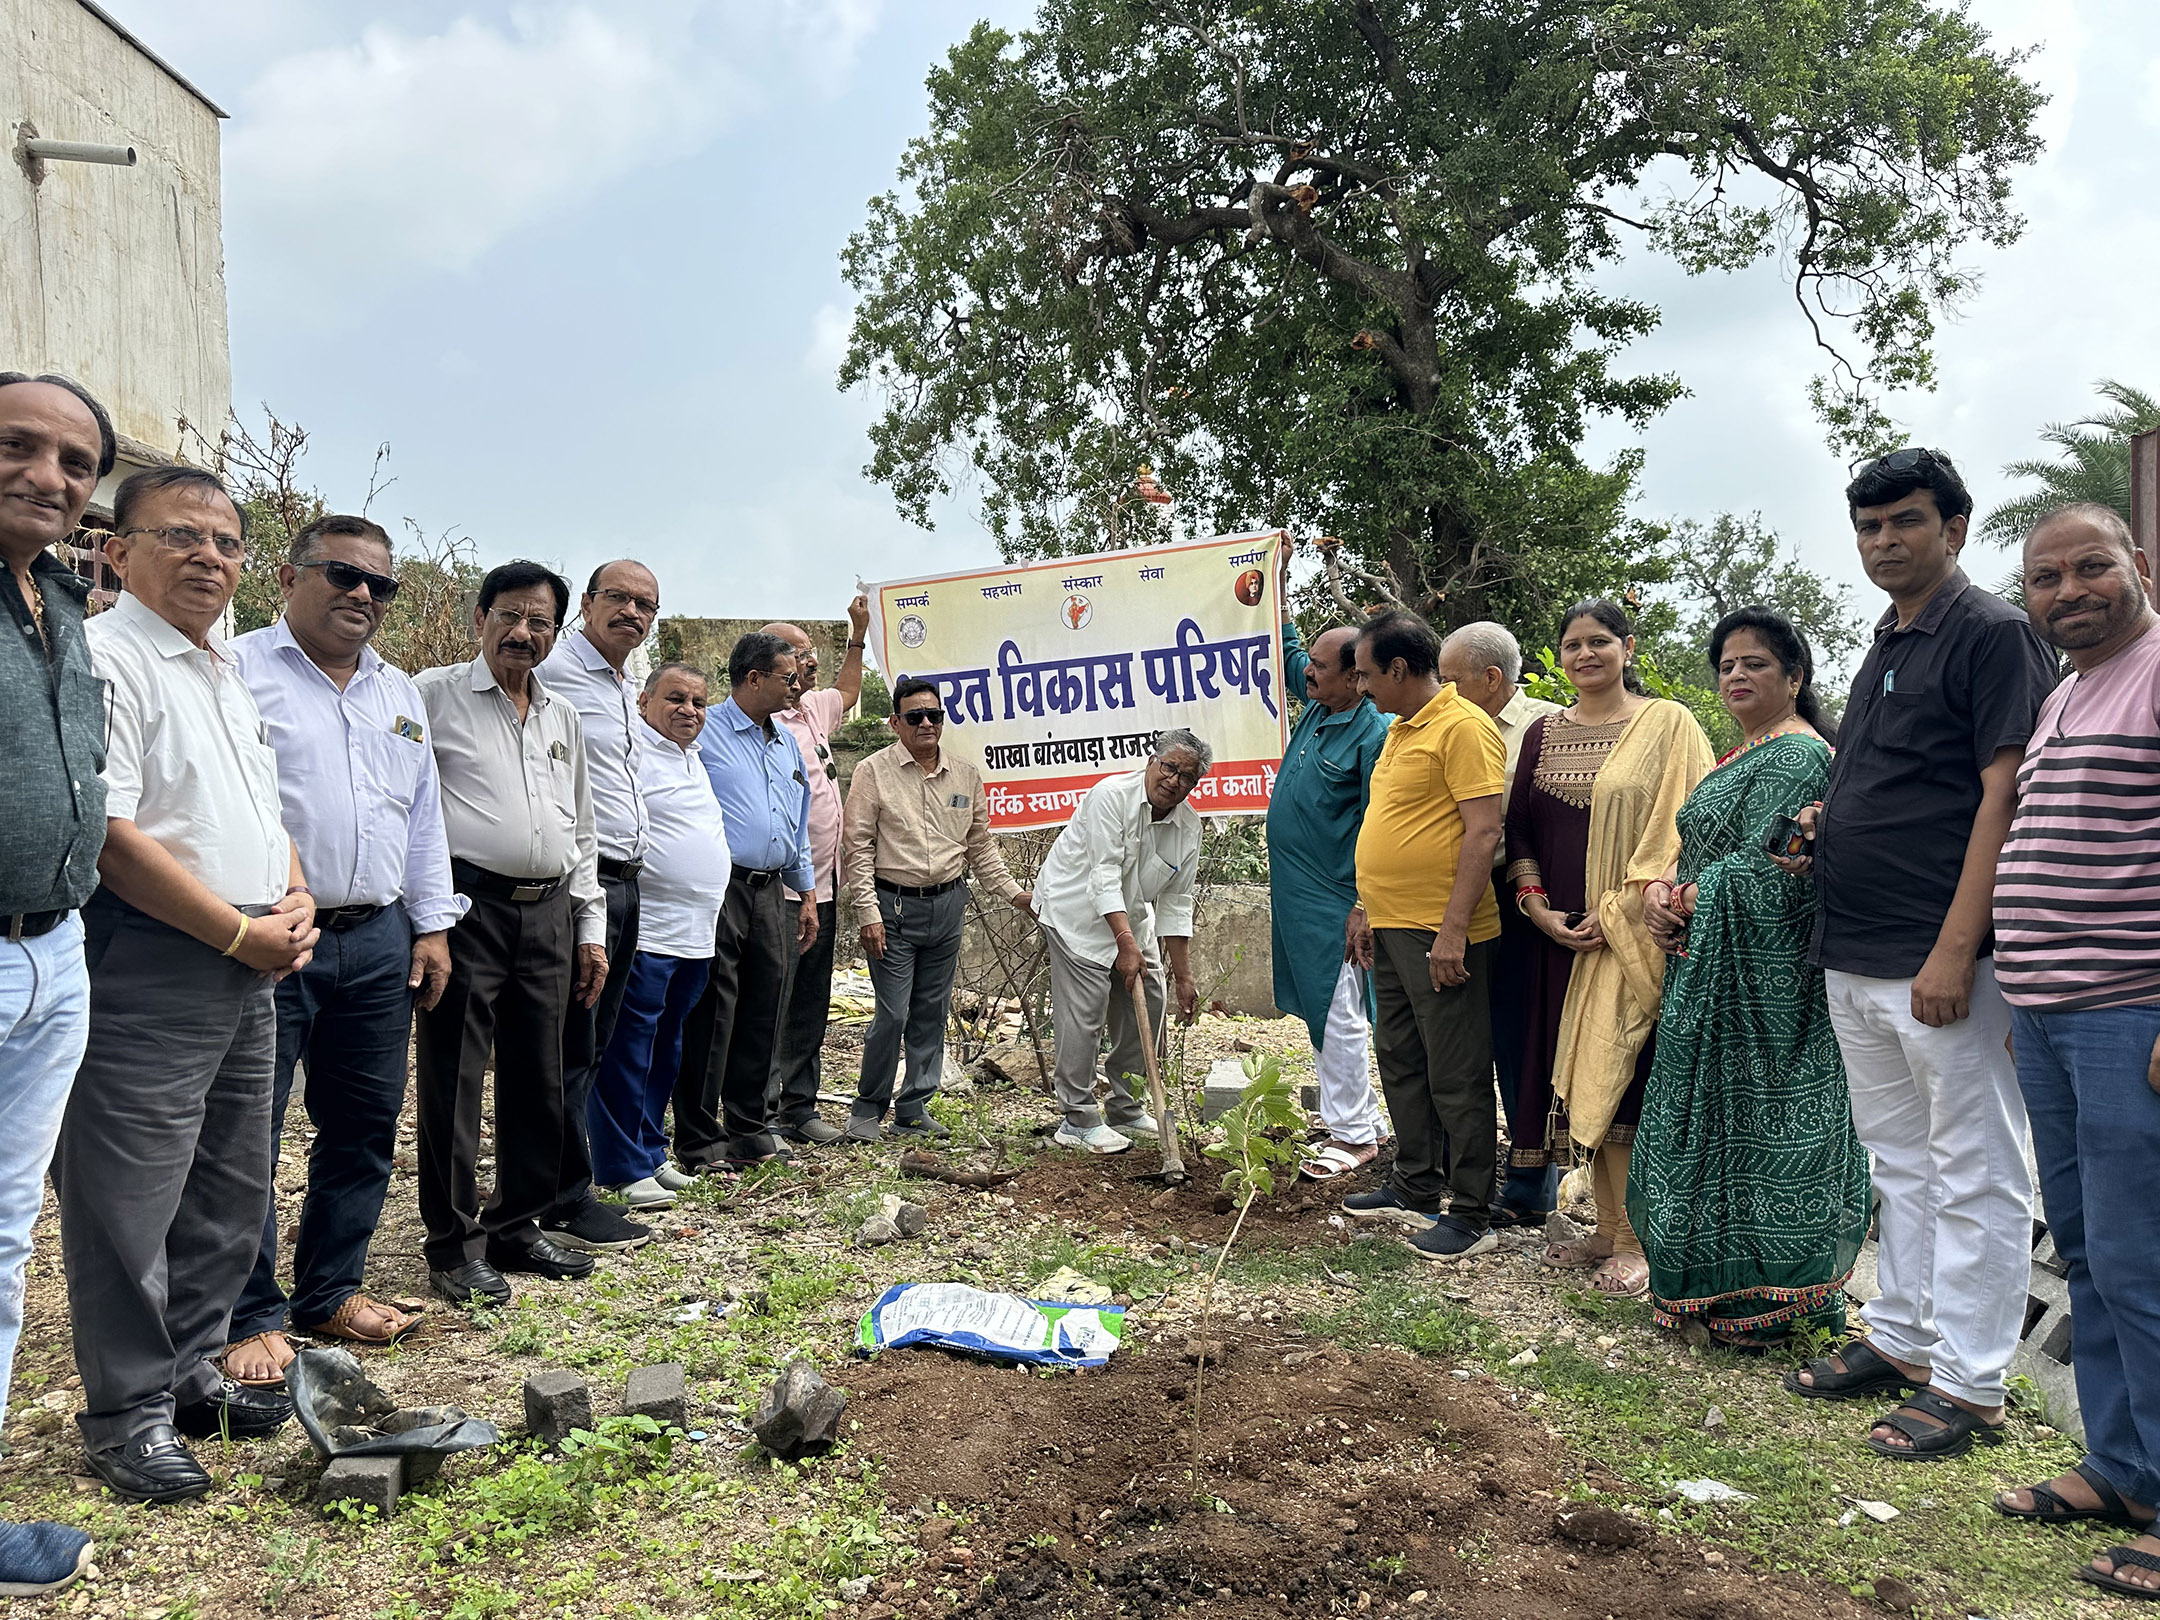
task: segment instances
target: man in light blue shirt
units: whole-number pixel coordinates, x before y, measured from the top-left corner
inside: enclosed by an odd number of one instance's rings
[[[315,1129],[294,1257],[294,1289],[290,1302],[276,1280],[280,1214],[273,1195],[253,1273],[233,1312],[225,1363],[228,1377],[273,1386],[294,1354],[283,1332],[289,1322],[313,1336],[365,1344],[393,1343],[418,1319],[364,1292],[364,1267],[390,1179],[414,1006],[433,1007],[449,973],[447,933],[469,907],[452,882],[436,764],[425,731],[426,712],[416,684],[369,646],[397,592],[390,537],[366,518],[330,515],[300,530],[279,573],[286,608],[279,622],[235,639],[231,649],[276,753],[282,814],[315,894],[321,939],[309,965],[278,983],[271,1149],[273,1176],[296,1062],[308,1066],[305,1106]]]
[[[725,821],[733,868],[719,919],[710,982],[685,1022],[682,1055],[674,1096],[677,1158],[687,1170],[729,1172],[787,1155],[771,1128],[767,1091],[794,962],[816,939],[818,910],[801,905],[792,926],[783,886],[814,893],[815,877],[809,834],[810,780],[790,728],[773,718],[795,702],[799,681],[794,650],[777,636],[756,631],[739,639],[729,659],[730,698],[711,710],[697,744]]]

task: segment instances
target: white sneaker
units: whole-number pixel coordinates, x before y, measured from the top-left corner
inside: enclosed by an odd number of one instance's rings
[[[1081,1130],[1068,1123],[1061,1124],[1052,1137],[1053,1144],[1104,1155],[1122,1152],[1132,1147],[1131,1138],[1106,1125],[1100,1124]]]
[[[1130,1136],[1143,1136],[1156,1139],[1160,1134],[1159,1123],[1151,1113],[1143,1111],[1135,1119],[1122,1123],[1116,1128]]]
[[[663,1188],[671,1192],[678,1192],[694,1184],[696,1178],[686,1173],[670,1163],[663,1163],[650,1178]]]
[[[677,1201],[676,1194],[661,1184],[656,1177],[648,1177],[610,1190],[631,1209],[647,1209],[673,1206]]]

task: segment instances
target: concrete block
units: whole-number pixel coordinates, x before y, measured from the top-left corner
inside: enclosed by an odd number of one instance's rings
[[[1320,1108],[1320,1091],[1317,1081],[1301,1082],[1299,1089],[1299,1105],[1309,1115],[1317,1116]]]
[[[638,1368],[631,1373],[626,1386],[623,1409],[626,1414],[647,1416],[662,1424],[688,1428],[688,1396],[685,1369],[682,1364],[669,1363]]]
[[[1247,1080],[1237,1059],[1218,1059],[1213,1064],[1203,1082],[1202,1123],[1214,1121],[1241,1101]]]
[[[2027,1326],[2013,1358],[2011,1373],[2029,1378],[2045,1402],[2046,1422],[2082,1443],[2084,1434],[2072,1362],[2073,1333],[2065,1266],[2057,1254],[2051,1237],[2043,1226],[2036,1242],[2028,1289]]]
[[[405,1454],[400,1458],[403,1466],[402,1484],[404,1490],[409,1491],[439,1475],[446,1457],[441,1452],[415,1452]]]
[[[845,1394],[829,1385],[806,1360],[793,1359],[775,1381],[750,1421],[751,1432],[766,1449],[785,1461],[828,1451],[837,1437],[838,1422],[846,1406]]]
[[[336,1501],[347,1500],[374,1507],[385,1517],[393,1511],[402,1489],[404,1471],[401,1459],[396,1456],[340,1457],[331,1463],[320,1480],[314,1498],[318,1505],[326,1506]]]
[[[549,1369],[529,1376],[522,1387],[527,1433],[549,1445],[557,1444],[575,1429],[592,1430],[594,1423],[591,1395],[584,1380],[565,1370]]]

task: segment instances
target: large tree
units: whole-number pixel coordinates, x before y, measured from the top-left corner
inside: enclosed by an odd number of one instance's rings
[[[841,382],[882,396],[870,470],[917,522],[962,480],[977,484],[985,519],[1013,556],[1160,536],[1160,509],[1130,500],[1137,465],[1152,462],[1196,528],[1268,523],[1333,534],[1381,590],[1452,618],[1527,610],[1642,569],[1651,536],[1625,521],[1634,458],[1587,466],[1576,449],[1593,417],[1643,422],[1683,391],[1679,378],[1622,374],[1619,351],[1657,324],[1658,310],[1598,285],[1630,240],[1649,242],[1697,272],[1779,257],[1828,356],[1816,400],[1840,440],[1880,436],[1879,390],[1929,384],[1935,316],[1967,287],[1959,250],[2016,237],[2009,175],[2034,154],[2038,93],[1954,4],[1888,0],[1044,0],[1036,27],[1015,36],[980,24],[929,77],[930,123],[844,253],[859,303]]]

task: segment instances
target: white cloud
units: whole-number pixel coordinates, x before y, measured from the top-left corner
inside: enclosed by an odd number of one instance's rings
[[[272,300],[287,318],[339,322],[390,285],[428,274],[465,271],[519,229],[558,215],[633,171],[695,155],[732,122],[795,79],[830,94],[853,65],[858,44],[874,23],[882,0],[648,1],[599,9],[578,2],[521,6],[499,24],[463,14],[427,33],[376,22],[349,43],[300,50],[270,63],[242,97],[225,146],[233,234],[250,242],[251,294]]]
[[[804,355],[804,368],[813,374],[829,380],[834,378],[845,355],[853,319],[853,310],[836,303],[828,303],[819,307],[812,316],[812,335]]]

